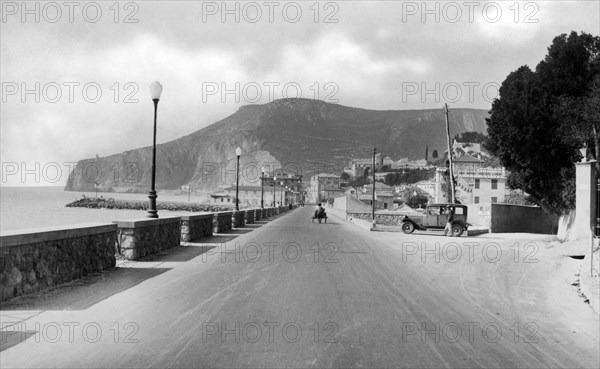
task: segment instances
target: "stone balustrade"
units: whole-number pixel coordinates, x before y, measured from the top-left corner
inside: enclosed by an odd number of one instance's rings
[[[17,296],[51,287],[90,275],[114,267],[116,263],[115,252],[115,246],[117,235],[117,226],[113,224],[93,224],[74,225],[7,232],[3,232],[0,236],[0,278],[1,284],[0,302]]]
[[[166,217],[164,218],[150,218],[130,220],[114,221],[118,227],[117,243],[120,253],[126,258],[130,260],[137,260],[146,256],[158,253],[159,251],[181,245],[181,217]]]
[[[229,211],[219,212],[213,213],[213,233],[221,233],[232,229],[232,216],[233,212]]]
[[[181,216],[181,240],[184,242],[189,242],[204,237],[208,237],[213,235],[213,221],[214,217],[213,213],[206,213],[204,214],[195,214],[191,215]]]

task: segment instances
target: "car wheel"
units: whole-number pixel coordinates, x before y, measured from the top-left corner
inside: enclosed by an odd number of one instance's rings
[[[455,237],[459,237],[463,234],[464,230],[461,224],[453,224],[452,227],[452,235]]]
[[[402,225],[402,229],[404,233],[409,234],[413,232],[414,230],[414,224],[408,221],[404,221]]]

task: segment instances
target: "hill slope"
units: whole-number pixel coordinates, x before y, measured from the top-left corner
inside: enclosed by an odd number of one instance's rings
[[[261,105],[242,106],[235,114],[187,136],[157,146],[157,189],[177,189],[184,185],[189,185],[193,188],[215,188],[219,185],[227,185],[235,182],[235,148],[240,146],[242,150],[240,183],[259,184],[260,167],[265,164],[269,168],[281,166],[297,171],[306,176],[318,171],[341,172],[348,159],[359,157],[370,157],[373,147],[395,160],[405,156],[414,159],[422,159],[427,145],[431,154],[436,148],[441,155],[445,150],[446,144],[444,116],[441,109],[430,110],[380,111],[355,108],[308,99],[284,99]],[[93,190],[96,181],[101,189],[146,191],[150,185],[152,147],[145,147],[105,157],[81,160],[71,173],[65,189],[81,191]],[[486,132],[487,111],[472,109],[455,109],[450,111],[451,135],[468,131]]]

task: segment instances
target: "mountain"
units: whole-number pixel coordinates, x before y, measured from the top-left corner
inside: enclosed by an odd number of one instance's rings
[[[356,108],[307,99],[281,99],[267,104],[244,106],[230,116],[189,135],[157,146],[156,189],[178,189],[184,184],[196,189],[208,189],[235,183],[236,147],[242,147],[240,162],[240,184],[259,185],[260,167],[266,165],[267,169],[281,166],[304,175],[305,179],[316,171],[340,174],[350,158],[370,158],[373,148],[396,161],[404,156],[413,159],[424,159],[426,145],[431,153],[435,150],[443,154],[447,146],[444,115],[442,109],[422,110],[397,110],[379,111]],[[93,191],[96,182],[101,190],[146,192],[150,186],[152,147],[144,147],[109,156],[81,160],[70,174],[65,190],[82,191]],[[487,111],[474,109],[452,109],[449,114],[451,135],[469,131],[486,132]]]

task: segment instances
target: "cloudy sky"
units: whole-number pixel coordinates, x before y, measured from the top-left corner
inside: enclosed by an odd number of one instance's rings
[[[97,155],[103,156],[152,144],[152,108],[148,85],[156,79],[165,86],[159,105],[158,143],[166,142],[198,130],[235,112],[242,105],[267,102],[284,97],[316,98],[349,106],[383,110],[440,108],[447,101],[451,107],[490,108],[498,86],[510,72],[525,64],[534,67],[543,57],[554,36],[574,30],[600,35],[599,1],[474,1],[466,2],[358,1],[234,2],[166,1],[28,2],[25,9],[22,2],[2,1],[2,19],[0,25],[2,104],[0,109],[2,185],[65,184],[71,162]]]

